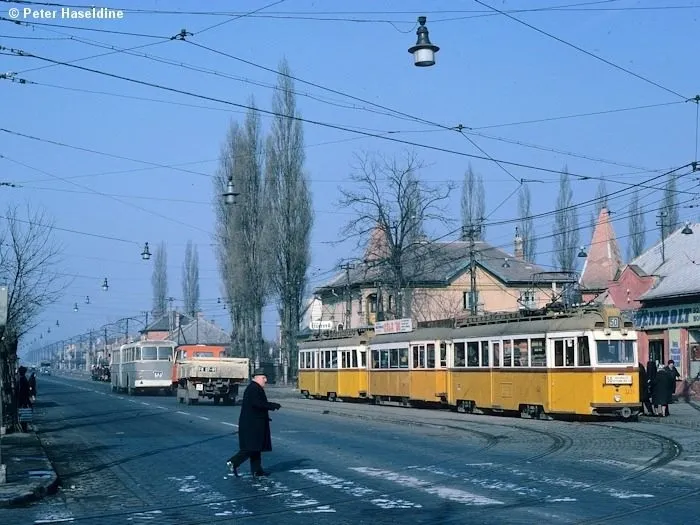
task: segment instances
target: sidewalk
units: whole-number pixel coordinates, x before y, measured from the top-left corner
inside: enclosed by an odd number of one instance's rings
[[[644,416],[640,417],[639,421],[663,424],[668,423],[693,429],[700,430],[700,406],[697,402],[693,401],[687,403],[683,401],[678,401],[669,405],[670,416],[666,417],[650,417]]]
[[[30,424],[30,431],[26,433],[14,433],[5,435],[0,438],[1,459],[6,468],[6,483],[0,485],[0,507],[18,506],[43,497],[56,491],[58,484],[58,478],[39,439]],[[35,417],[36,419],[37,408],[41,408],[41,401],[36,401],[35,406]]]

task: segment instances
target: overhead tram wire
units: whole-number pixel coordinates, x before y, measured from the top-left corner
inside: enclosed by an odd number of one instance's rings
[[[239,19],[249,16],[253,15],[259,12],[274,6],[282,3],[287,0],[277,0],[277,1],[246,13],[242,14],[221,22],[212,25],[198,31],[193,34],[199,34],[221,26]]]
[[[45,57],[17,49],[0,46],[0,50],[10,51],[15,55],[28,57],[117,79],[132,83],[198,98],[248,110],[252,110],[267,115],[285,118],[318,126],[345,132],[388,141],[434,151],[470,158],[489,161],[497,161],[506,165],[550,173],[560,174],[560,170],[548,168],[472,154],[432,145],[419,143],[355,129],[348,128],[343,126],[296,116],[285,115],[273,111],[234,102],[163,85],[90,68]],[[570,172],[571,176],[584,180],[592,179],[596,180],[604,178]],[[614,181],[617,183],[631,186],[637,186],[632,183]]]
[[[150,34],[119,31],[101,29],[93,27],[86,27],[57,24],[42,22],[28,22],[11,19],[0,15],[0,21],[4,21],[19,25],[29,26],[31,25],[51,27],[66,29],[71,29],[109,34],[114,34],[124,36],[130,36],[142,38],[148,38],[162,40],[170,40],[172,36],[162,36]]]
[[[508,13],[491,6],[480,0],[473,0],[477,3],[525,26],[578,51],[606,64],[616,69],[624,72],[636,78],[685,100],[690,99],[676,91],[662,85],[652,80],[623,67],[567,41],[550,33],[528,23]]]
[[[24,167],[44,174],[56,179],[89,191],[94,194],[109,198],[115,201],[146,213],[166,220],[201,232],[209,235],[213,235],[209,231],[199,227],[162,214],[155,211],[121,199],[112,195],[104,193],[84,185],[68,180],[39,168],[27,164],[22,162],[0,154],[0,158],[15,163]]]
[[[130,49],[121,49],[111,45],[97,42],[97,43],[86,41],[72,35],[68,35],[74,40],[91,45],[98,45],[98,47],[106,47],[111,49],[118,53],[122,53],[131,54],[175,66],[183,67],[205,73],[213,74],[228,77],[234,80],[252,83],[256,85],[264,85],[267,87],[272,87],[263,83],[254,82],[243,78],[238,78],[213,71],[209,71],[198,67],[172,61],[164,58],[146,54],[140,54],[132,53]],[[450,131],[458,130],[463,137],[471,142],[473,146],[495,163],[512,178],[518,182],[521,182],[500,163],[491,157],[484,149],[479,146],[472,140],[465,136],[463,132],[464,126],[450,127],[391,109],[362,99],[358,99],[368,104],[385,109],[392,113],[377,113],[395,117],[400,115],[408,120],[423,122],[442,129]],[[333,105],[338,105],[347,109],[359,109],[374,112],[366,108],[352,108],[331,102],[318,99],[307,93],[296,93],[299,95],[315,99],[321,102]],[[185,40],[185,36],[188,34],[184,29],[181,34],[170,38]],[[251,62],[246,62],[262,68],[267,71],[274,72],[272,69],[257,65]],[[349,98],[356,98],[339,91],[334,91],[340,95]],[[326,90],[331,89],[311,82],[311,85]],[[101,55],[97,55],[78,60],[83,60],[107,55],[115,53],[109,53]],[[569,154],[572,156],[577,156],[594,160],[584,155]],[[525,144],[519,144],[525,147],[532,147],[536,149],[542,149],[537,147]],[[289,75],[294,80],[304,83],[305,81]],[[224,54],[225,56],[239,60],[243,60],[228,54]],[[217,50],[211,50],[217,53],[224,53]],[[68,34],[56,31],[52,31],[61,34]],[[507,139],[501,139],[505,142],[509,142]],[[502,140],[498,138],[492,138],[495,140]],[[202,47],[201,44],[194,44]],[[480,129],[478,128],[467,128],[470,129]],[[273,85],[272,89],[277,89]]]

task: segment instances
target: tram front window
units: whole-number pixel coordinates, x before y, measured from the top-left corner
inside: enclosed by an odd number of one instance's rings
[[[596,340],[598,364],[631,364],[635,363],[634,354],[634,341],[609,340]]]

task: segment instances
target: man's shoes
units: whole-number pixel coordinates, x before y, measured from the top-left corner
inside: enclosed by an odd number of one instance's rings
[[[270,473],[266,471],[262,470],[261,470],[253,473],[253,477],[266,477],[270,475]]]
[[[235,467],[231,461],[227,461],[227,465],[232,472],[236,477],[240,477],[236,465]]]

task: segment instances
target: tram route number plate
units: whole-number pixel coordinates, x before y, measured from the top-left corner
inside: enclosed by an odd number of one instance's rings
[[[605,384],[612,385],[630,385],[633,383],[632,376],[628,375],[606,375]]]

